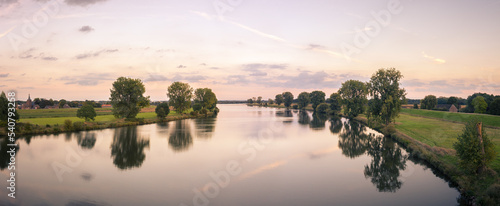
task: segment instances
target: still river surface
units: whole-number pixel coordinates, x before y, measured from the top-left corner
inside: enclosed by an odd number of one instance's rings
[[[63,134],[34,136],[17,140],[19,150],[16,157],[16,199],[7,197],[8,161],[5,156],[6,142],[2,141],[1,170],[2,188],[0,192],[0,205],[169,205],[258,206],[275,205],[279,206],[306,205],[456,205],[459,192],[422,163],[409,157],[407,152],[392,141],[369,128],[343,118],[334,118],[314,115],[308,112],[286,112],[282,109],[254,107],[243,105],[218,105],[221,110],[217,118],[182,120],[164,123]]]

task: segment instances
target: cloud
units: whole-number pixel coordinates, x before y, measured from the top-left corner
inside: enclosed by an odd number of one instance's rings
[[[88,73],[84,75],[72,76],[65,76],[58,79],[58,80],[65,81],[65,84],[69,85],[71,84],[75,84],[83,86],[91,86],[98,85],[101,81],[105,81],[112,80],[112,78],[110,78],[111,75],[107,73]]]
[[[443,59],[436,58],[432,56],[427,55],[425,52],[422,52],[423,57],[431,60],[435,62],[435,63],[442,64],[447,62]]]
[[[88,33],[95,30],[93,29],[95,28],[93,28],[89,26],[83,26],[78,30],[83,33]]]
[[[11,4],[17,3],[19,1],[17,0],[1,0],[0,3],[0,7],[7,6]]]
[[[307,48],[305,48],[309,50],[320,49],[326,49],[326,47],[321,45],[315,44],[309,44]]]
[[[78,59],[84,59],[92,57],[96,57],[103,53],[114,53],[120,51],[117,49],[106,49],[95,52],[90,52],[76,55],[75,58]]]
[[[63,1],[68,5],[73,6],[78,6],[85,7],[94,4],[107,1],[108,0],[67,0]]]
[[[266,72],[260,71],[257,71],[253,72],[249,75],[252,76],[265,76],[268,74]]]
[[[180,66],[177,66],[177,68],[187,68],[187,66],[182,65],[178,65]]]
[[[0,87],[6,87],[6,85],[0,85]]]
[[[285,64],[265,64],[257,63],[254,63],[250,64],[244,64],[243,66],[243,70],[247,71],[251,71],[263,69],[286,69],[288,66]]]
[[[54,61],[58,60],[58,58],[50,56],[48,57],[42,57],[42,60],[50,61]]]
[[[0,74],[0,78],[7,77],[9,76],[9,73],[2,73],[4,74]]]
[[[34,87],[19,87],[19,89],[34,89]]]
[[[24,59],[36,58],[32,53],[37,49],[33,48],[30,48],[30,49],[20,53],[18,56],[19,58]]]
[[[149,74],[149,76],[143,81],[146,82],[154,82],[163,81],[167,81],[170,80],[166,77],[162,75],[156,74]]]

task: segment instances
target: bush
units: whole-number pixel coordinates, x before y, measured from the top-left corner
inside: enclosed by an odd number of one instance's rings
[[[74,122],[73,125],[74,130],[76,131],[80,131],[85,129],[85,126],[83,122]]]
[[[220,112],[218,111],[220,111],[218,107],[216,107],[213,111],[215,116],[216,115]]]
[[[189,113],[191,114],[189,115],[193,116],[197,116],[198,115],[198,111],[193,111]]]
[[[413,107],[413,109],[418,109],[418,104],[414,104]]]
[[[294,109],[298,109],[298,105],[293,105],[292,108]]]
[[[162,118],[166,117],[169,113],[170,111],[168,103],[164,102],[165,103],[160,103],[155,109],[155,111],[157,115],[158,118]]]
[[[67,119],[64,121],[64,129],[67,131],[71,131],[73,129],[73,125],[71,120]]]
[[[458,140],[453,146],[455,149],[459,158],[459,166],[465,171],[473,174],[482,172],[489,163],[495,158],[496,154],[493,142],[488,138],[484,127],[481,127],[482,141],[483,139],[484,154],[482,153],[482,149],[480,143],[478,130],[477,125],[481,123],[478,119],[473,119],[466,123],[465,127],[462,134],[458,138]]]
[[[316,108],[316,112],[324,114],[325,113],[327,113],[327,111],[329,107],[330,106],[326,103],[323,103],[319,104]]]
[[[202,110],[201,108],[200,114],[207,115],[208,114],[208,110],[204,108]]]

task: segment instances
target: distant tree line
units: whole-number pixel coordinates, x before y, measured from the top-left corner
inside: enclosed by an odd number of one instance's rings
[[[474,93],[466,99],[461,98],[452,96],[450,97],[437,97],[433,95],[428,95],[423,98],[420,102],[420,109],[439,110],[436,106],[440,104],[448,104],[453,105],[462,112],[471,113],[479,113],[496,115],[500,115],[500,95],[494,96],[493,94],[481,93]],[[465,105],[465,108],[461,108],[461,105]]]

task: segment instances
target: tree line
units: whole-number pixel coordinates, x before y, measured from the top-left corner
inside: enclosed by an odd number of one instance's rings
[[[467,99],[452,96],[450,97],[437,97],[433,95],[428,95],[423,98],[420,102],[420,109],[437,110],[436,106],[440,104],[448,104],[453,105],[462,112],[471,113],[480,113],[485,114],[500,115],[500,95],[494,96],[493,94],[481,93],[473,93],[475,94],[469,95]],[[461,110],[461,105],[465,105],[467,106]],[[416,107],[414,104],[414,108],[418,108],[418,104]]]

